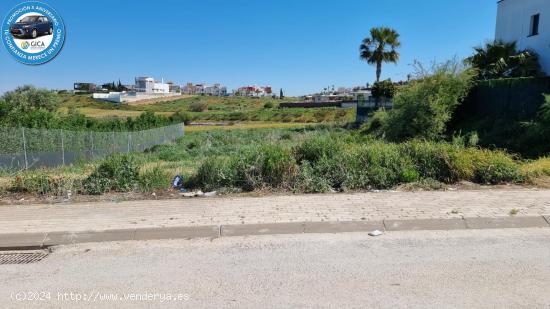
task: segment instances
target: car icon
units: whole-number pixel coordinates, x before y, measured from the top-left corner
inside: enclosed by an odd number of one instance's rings
[[[41,35],[49,35],[53,34],[53,28],[52,24],[49,19],[45,16],[35,15],[30,15],[25,17],[18,21],[10,27],[10,32],[14,38],[25,38],[29,37],[34,39]]]

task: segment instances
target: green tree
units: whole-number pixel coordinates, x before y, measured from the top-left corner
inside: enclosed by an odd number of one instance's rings
[[[0,123],[5,126],[20,126],[25,125],[31,127],[40,126],[41,121],[51,121],[52,123],[43,123],[42,126],[51,125],[57,117],[56,112],[60,102],[57,94],[51,91],[44,89],[38,89],[32,86],[21,86],[12,91],[9,91],[0,97]]]
[[[474,78],[477,73],[475,69],[466,69],[455,62],[450,62],[436,66],[430,71],[426,71],[420,67],[417,77],[398,91],[395,97],[393,109],[389,111],[382,110],[375,113],[367,125],[367,132],[383,137],[391,141],[401,141],[416,138],[430,140],[436,140],[442,138],[453,112],[470,90],[474,82]]]
[[[374,83],[371,90],[372,94],[373,97],[378,99],[379,98],[389,98],[387,99],[393,98],[397,90],[397,88],[393,82],[392,82],[390,78],[386,80]]]
[[[479,78],[483,80],[512,77],[535,77],[543,75],[541,69],[538,56],[535,52],[527,50],[518,51],[515,42],[509,42],[497,41],[493,43],[488,43],[484,46],[474,47],[475,54],[465,59],[465,63],[479,70]]]
[[[370,64],[376,65],[376,82],[380,81],[383,63],[398,63],[400,55],[397,50],[401,45],[399,38],[399,34],[393,29],[385,27],[380,27],[370,29],[370,37],[364,38],[360,47],[360,58],[366,61]]]

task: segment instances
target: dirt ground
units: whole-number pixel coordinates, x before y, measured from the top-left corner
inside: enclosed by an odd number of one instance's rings
[[[172,101],[193,97],[195,96],[193,95],[181,95],[179,96],[171,96],[158,98],[142,100],[131,102],[126,103],[127,105],[132,106],[146,105],[153,104],[161,102]]]
[[[144,200],[164,200],[188,198],[183,196],[178,190],[167,190],[162,192],[148,193],[137,192],[117,193],[114,192],[96,196],[84,195],[60,196],[29,194],[31,193],[8,193],[0,194],[0,205],[19,205],[42,204],[75,203],[135,201]],[[536,184],[519,185],[515,184],[489,185],[481,185],[464,181],[456,184],[448,185],[436,189],[419,187],[409,184],[402,185],[392,190],[354,191],[357,192],[372,192],[395,191],[405,192],[434,191],[486,190],[511,190],[539,188],[550,188],[550,177],[547,179],[541,180]],[[273,195],[289,195],[288,191],[281,191],[263,190],[265,191],[243,192],[216,192],[215,196],[248,197],[257,197]],[[338,195],[338,192],[333,193]]]

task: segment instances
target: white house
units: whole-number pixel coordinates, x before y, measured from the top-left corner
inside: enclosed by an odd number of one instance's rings
[[[204,93],[208,95],[215,96],[223,96],[227,95],[227,88],[224,86],[219,85],[221,84],[215,84],[212,86],[206,86],[204,89]]]
[[[176,91],[177,87],[174,87],[173,83],[164,83],[164,80],[157,82],[152,78],[148,77],[135,77],[135,86],[127,86],[125,87],[131,91],[102,93],[93,93],[92,97],[95,99],[118,103],[127,102],[133,102],[161,97],[172,96],[180,95],[180,92]]]
[[[248,85],[250,86],[246,86],[238,88],[238,89],[233,91],[234,94],[237,94],[241,96],[254,97],[260,97],[271,96],[272,94],[272,87],[270,86],[260,87],[253,85]]]
[[[499,0],[498,5],[497,22],[495,39],[507,42],[516,41],[518,50],[530,49],[534,51],[539,55],[541,66],[546,73],[550,75],[550,0]]]
[[[170,86],[162,80],[162,82],[156,82],[153,78],[147,77],[135,77],[135,86],[136,84],[135,91],[138,92],[143,92],[149,94],[153,93],[155,94],[159,93],[160,94],[166,94],[170,92]]]
[[[187,94],[198,95],[223,96],[227,95],[227,87],[217,83],[213,85],[201,84],[194,84],[189,82],[184,86],[182,88],[182,92]]]

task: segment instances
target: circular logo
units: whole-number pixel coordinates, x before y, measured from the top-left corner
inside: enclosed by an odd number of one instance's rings
[[[14,58],[22,63],[30,65],[36,65],[45,63],[56,57],[61,50],[65,39],[65,27],[61,17],[52,7],[47,4],[36,1],[30,1],[21,3],[13,8],[4,19],[2,24],[1,33],[3,43],[7,50]]]

